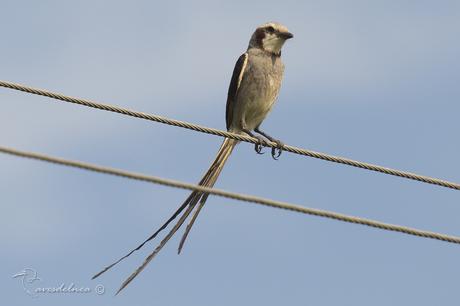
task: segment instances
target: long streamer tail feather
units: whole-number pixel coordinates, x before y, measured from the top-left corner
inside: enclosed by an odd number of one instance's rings
[[[198,215],[205,203],[209,195],[209,194],[198,191],[193,191],[185,201],[163,225],[143,242],[124,256],[122,257],[93,276],[93,279],[98,277],[129,256],[136,251],[142,248],[145,244],[153,239],[171,223],[176,218],[182,213],[182,215],[174,226],[155,249],[144,261],[122,284],[116,294],[117,294],[127,286],[148,264],[160,251],[164,246],[183,224],[195,207],[199,204],[194,213],[184,233],[180,242],[178,251],[181,252],[185,241]],[[226,162],[237,142],[236,140],[226,138],[222,144],[217,154],[215,159],[199,183],[200,186],[213,187]]]
[[[163,225],[150,236],[135,248],[119,259],[111,264],[107,266],[102,270],[93,276],[92,279],[94,279],[98,277],[116,265],[120,262],[128,257],[136,251],[141,249],[146,243],[152,240],[172,222],[194,199],[196,195],[192,193],[184,202],[173,214]],[[201,185],[206,181],[206,177],[203,177],[199,184]]]
[[[195,207],[198,202],[200,203],[185,231],[179,246],[179,254],[189,232],[201,209],[204,205],[209,195],[209,194],[198,191],[193,191],[186,201],[180,206],[188,205],[186,210],[171,230],[163,239],[153,252],[148,255],[144,261],[122,284],[116,294],[117,294],[127,286],[150,262],[160,251],[164,246],[183,224]],[[200,182],[199,186],[213,187],[218,177],[222,170],[225,163],[237,142],[232,139],[225,139],[218,152],[217,156]]]
[[[120,293],[151,261],[160,251],[163,247],[170,239],[176,232],[184,222],[189,215],[193,208],[193,206],[189,205],[183,214],[175,225],[167,235],[163,239],[153,252],[148,255],[140,266],[124,281],[116,293],[116,295]]]
[[[155,232],[139,245],[135,248],[119,259],[111,264],[107,266],[102,270],[93,276],[92,279],[94,279],[106,272],[114,266],[118,264],[120,262],[128,257],[136,251],[140,249],[148,242],[153,239],[172,222],[187,206],[190,201],[191,195],[184,203],[184,204],[180,206],[172,216]]]
[[[216,158],[205,175],[209,175],[209,180],[205,186],[208,187],[213,187],[219,176],[226,162],[233,150],[237,142],[230,139],[226,139],[223,143]],[[195,191],[198,194],[200,194],[200,202],[188,224],[183,235],[179,244],[178,250],[178,254],[180,254],[190,231],[200,212],[208,198],[209,194],[201,192]]]
[[[178,254],[180,254],[183,248],[185,242],[191,229],[199,214],[204,205],[208,198],[209,194],[205,193],[200,193],[200,200],[199,204],[191,218],[180,241],[178,249]],[[219,176],[224,166],[226,161],[230,155],[234,147],[228,147],[226,152],[222,156],[219,162],[216,163],[217,167],[213,169],[215,171],[210,172],[210,178],[209,183],[206,187],[213,187]]]

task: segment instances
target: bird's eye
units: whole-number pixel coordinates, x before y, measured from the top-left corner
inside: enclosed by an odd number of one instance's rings
[[[270,26],[266,28],[267,32],[272,33],[276,32],[275,31],[274,27]]]

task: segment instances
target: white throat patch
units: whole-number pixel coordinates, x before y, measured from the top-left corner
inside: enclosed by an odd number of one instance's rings
[[[285,40],[275,35],[268,35],[263,39],[262,43],[263,47],[264,50],[272,53],[279,54],[285,41]]]

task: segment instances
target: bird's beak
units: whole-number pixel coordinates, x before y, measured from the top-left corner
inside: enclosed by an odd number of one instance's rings
[[[22,276],[25,276],[27,274],[25,272],[22,272],[18,273],[12,276],[14,278]]]
[[[288,32],[283,32],[279,33],[279,36],[284,39],[286,40],[289,39],[293,38],[294,36],[292,33]]]

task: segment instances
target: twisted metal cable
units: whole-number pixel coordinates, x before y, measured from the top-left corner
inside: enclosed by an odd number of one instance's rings
[[[389,231],[393,231],[415,236],[443,241],[451,243],[460,244],[460,237],[447,235],[439,233],[411,228],[353,216],[338,213],[329,211],[305,207],[285,202],[268,199],[255,196],[235,193],[217,189],[199,186],[178,181],[121,170],[92,164],[58,158],[31,152],[27,152],[0,146],[0,152],[3,153],[21,157],[34,159],[47,162],[111,175],[177,188],[200,191],[222,197],[228,198],[245,202],[249,202],[290,211],[332,219],[344,222],[353,223],[367,226]]]
[[[61,94],[0,80],[0,86],[16,90],[38,95],[102,110],[113,112],[125,115],[161,123],[184,128],[200,132],[234,139],[255,144],[258,140],[252,137],[206,127],[177,120],[171,119],[156,115],[139,112],[111,105],[99,103],[83,99],[66,96]],[[393,169],[380,166],[368,163],[356,161],[350,159],[304,149],[288,145],[284,145],[283,150],[293,153],[342,164],[404,178],[457,190],[460,190],[460,184],[426,176],[419,175],[414,173]],[[277,143],[269,142],[268,147],[277,147]]]

